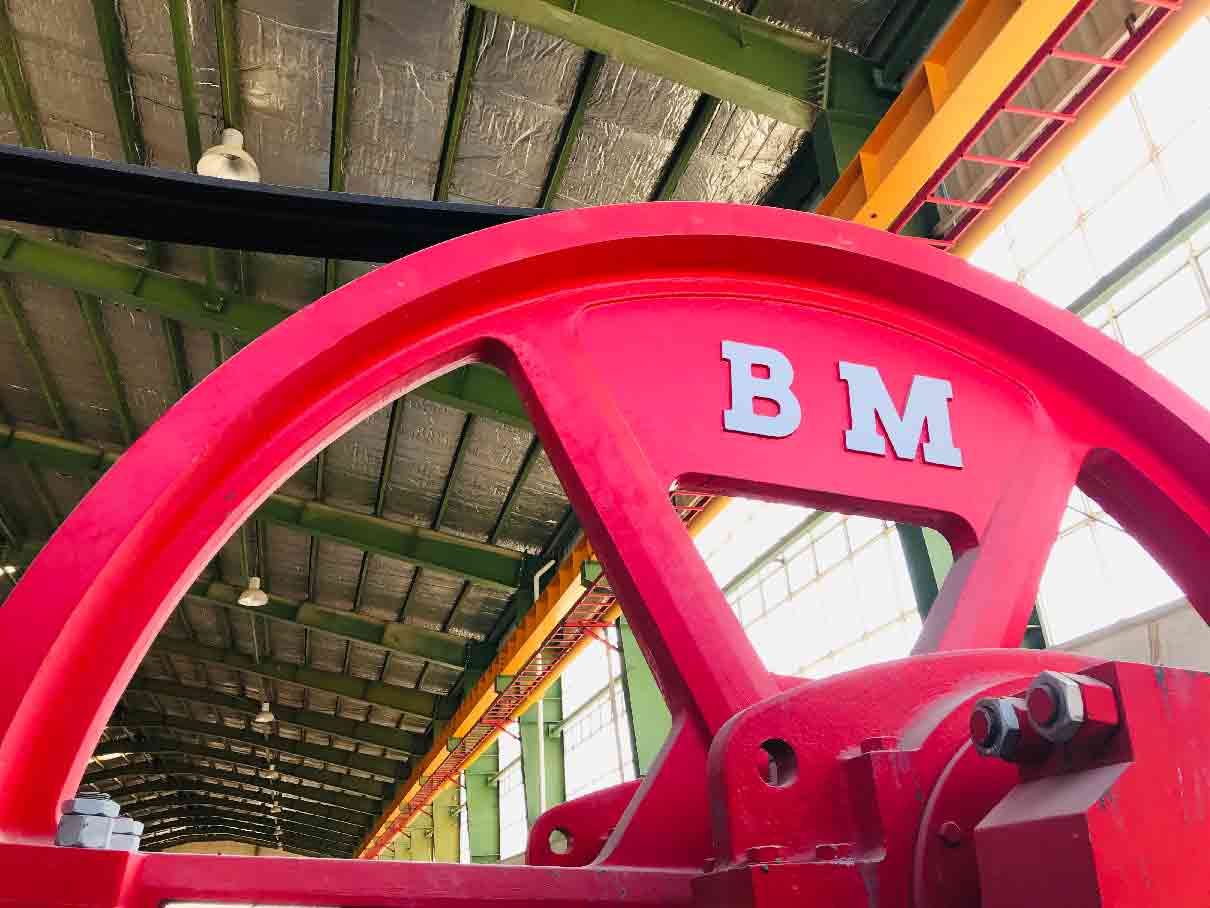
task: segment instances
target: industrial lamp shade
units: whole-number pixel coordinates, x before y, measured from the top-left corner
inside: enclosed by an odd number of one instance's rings
[[[248,182],[260,182],[259,167],[248,152],[244,150],[244,136],[239,130],[227,128],[223,130],[221,143],[206,150],[198,160],[197,171],[199,175]]]
[[[260,577],[248,577],[248,587],[239,595],[238,602],[241,605],[251,607],[262,607],[268,603],[268,596],[261,588],[261,582]]]
[[[266,702],[262,702],[261,709],[252,720],[253,724],[260,726],[267,726],[271,724],[275,721],[275,716],[270,707],[270,703]]]

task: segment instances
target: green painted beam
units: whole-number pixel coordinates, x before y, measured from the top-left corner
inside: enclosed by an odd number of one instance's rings
[[[218,56],[220,89],[224,122],[228,127],[243,130],[241,99],[239,49],[237,25],[238,13],[238,0],[213,0],[212,11],[215,24]]]
[[[616,624],[620,646],[622,665],[621,681],[628,716],[633,764],[636,776],[646,776],[664,744],[671,730],[671,716],[662,694],[628,623],[624,618],[619,618]]]
[[[552,161],[539,200],[539,207],[546,208],[550,207],[560,188],[587,110],[587,106],[606,59],[604,55],[588,51],[577,84],[568,114],[564,121]]]
[[[123,32],[114,0],[93,0],[94,17],[114,111],[116,116],[124,156],[128,163],[148,164],[146,146],[143,141],[138,109],[134,94],[125,47]]]
[[[182,114],[191,166],[195,167],[203,152],[200,133],[200,113],[193,67],[191,25],[189,14],[189,0],[167,0],[169,13]]]
[[[925,619],[953,563],[953,556],[948,541],[938,532],[930,528],[898,523],[896,527],[901,543],[921,620]]]
[[[70,439],[75,438],[75,429],[67,413],[64,400],[38,340],[29,322],[23,307],[8,281],[0,277],[0,307],[6,314],[37,376],[42,394],[57,428],[62,435]],[[0,245],[4,239],[0,237]]]
[[[158,804],[180,799],[187,794],[193,794],[212,801],[222,798],[239,798],[244,802],[266,808],[276,801],[281,805],[283,811],[324,820],[341,828],[368,832],[373,823],[363,814],[289,797],[279,797],[228,788],[224,786],[210,785],[203,788],[190,787],[169,792],[163,789],[150,789],[144,792],[155,796],[134,802],[132,791],[118,792],[123,807],[128,808],[136,803],[140,806]]]
[[[311,786],[301,786],[279,780],[270,781],[257,776],[234,773],[187,763],[166,762],[149,769],[147,765],[129,765],[90,775],[89,782],[113,781],[122,782],[125,778],[162,774],[168,778],[107,790],[115,798],[168,788],[174,790],[206,790],[210,787],[224,791],[236,791],[223,783],[235,783],[254,786],[258,789],[301,798],[317,803],[341,808],[345,811],[376,819],[379,813],[378,803],[363,796],[346,795]]]
[[[219,761],[261,772],[267,771],[268,763],[253,754],[240,754],[230,750],[213,748],[172,739],[150,738],[142,741],[130,741],[128,750],[121,752],[152,756],[166,754]],[[334,788],[344,792],[381,802],[389,793],[389,786],[377,781],[297,764],[278,764],[278,771],[283,774]],[[87,772],[84,780],[86,784],[95,784],[110,778],[108,768]],[[143,774],[152,774],[158,771],[149,767],[143,770]]]
[[[476,4],[625,63],[788,123],[804,127],[810,126],[815,110],[810,84],[812,68],[825,53],[825,42],[704,0],[476,0]]]
[[[429,744],[426,736],[369,722],[362,722],[274,703],[273,710],[278,722],[295,726],[306,731],[336,736],[358,743],[374,745],[414,755],[420,755],[427,752]],[[260,700],[224,694],[205,688],[199,688],[151,678],[135,677],[127,686],[127,692],[143,692],[159,698],[169,697],[195,705],[224,710],[251,718],[259,712]]]
[[[807,135],[783,171],[766,192],[762,203],[770,206],[809,210],[824,196],[860,149],[893,100],[877,90],[873,63],[853,53],[833,46],[815,73],[812,84],[819,93],[822,108]]]
[[[143,800],[126,806],[123,812],[139,820],[142,816],[161,815],[166,811],[197,806],[215,807],[234,812],[264,818],[271,817],[266,808],[268,804],[240,802],[204,795],[183,796],[179,795],[166,795],[162,797]],[[337,837],[347,839],[360,839],[363,833],[358,833],[360,828],[337,822],[323,822],[321,817],[304,812],[288,809],[288,801],[282,805],[282,821],[304,827],[326,831]]]
[[[453,785],[436,796],[432,804],[433,824],[433,860],[437,862],[455,864],[459,863],[461,858],[460,833],[461,790],[457,785]]]
[[[270,497],[254,514],[256,518],[359,547],[365,550],[459,577],[493,589],[510,592],[518,588],[524,564],[524,556],[516,551],[462,539],[443,533],[344,510],[313,501],[277,494]]]
[[[209,291],[203,284],[141,266],[122,263],[60,243],[30,237],[0,227],[0,272],[24,275],[49,284],[97,296],[106,300],[154,312],[187,325],[246,343],[283,321],[291,313],[274,305],[227,293],[221,313],[208,304]],[[527,415],[509,379],[495,369],[473,364],[450,371],[412,392],[420,397],[523,428],[531,428]]]
[[[318,691],[352,699],[368,704],[389,707],[427,721],[435,715],[438,698],[433,694],[379,682],[372,682],[339,673],[270,661],[255,662],[252,658],[241,653],[217,649],[190,642],[159,637],[153,646],[152,653],[180,655],[205,664],[242,671],[265,678],[295,684]]]
[[[549,734],[550,730],[563,721],[561,681],[556,680],[546,691],[540,700],[519,716],[518,721],[521,744],[521,761],[526,803],[527,822],[531,828],[541,814],[551,807],[563,803],[566,799],[564,752],[562,736]]]
[[[296,601],[270,593],[268,605],[261,607],[240,606],[237,599],[242,591],[225,583],[202,581],[193,585],[188,595],[205,603],[305,629],[326,633],[410,659],[421,659],[459,670],[468,665],[468,644],[465,638],[416,625],[385,621],[365,615],[327,608],[310,601]]]
[[[472,863],[497,863],[501,860],[499,788],[493,782],[500,769],[498,743],[493,742],[463,774],[466,793],[467,817],[470,859]]]
[[[274,494],[254,514],[254,518],[289,527],[294,530],[331,539],[389,557],[441,571],[491,588],[511,591],[517,587],[524,569],[525,556],[513,550],[476,542],[428,529],[390,521],[290,496]],[[110,467],[118,455],[94,447],[0,424],[0,458],[35,464],[78,475],[90,475]],[[410,645],[432,647],[433,657],[460,668],[462,656],[451,647],[438,647],[439,635],[417,631],[413,633],[394,632],[394,646]]]
[[[651,195],[650,201],[670,200],[674,196],[680,181],[689,163],[704,137],[718,109],[720,99],[707,95],[702,95],[695,104],[659,179]]]
[[[24,73],[15,32],[12,28],[5,4],[0,3],[0,86],[3,90],[8,108],[15,120],[22,144],[28,147],[46,149],[45,140]]]
[[[114,400],[115,412],[123,440],[126,445],[132,444],[138,434],[128,402],[125,387],[104,321],[100,302],[97,298],[77,293],[76,300],[101,367]]]
[[[439,158],[433,196],[434,201],[447,200],[456,160],[457,151],[484,30],[485,16],[477,6],[470,6],[467,12],[459,61],[451,95],[441,153]]]
[[[188,0],[168,0],[169,13],[182,114],[191,169],[195,170],[203,151],[200,130],[200,113],[192,54],[192,31]],[[162,328],[169,353],[170,362],[179,397],[186,394],[192,384],[184,348],[183,336],[179,324],[167,318],[161,317]],[[208,285],[212,292],[217,285],[215,250],[206,249],[206,257]]]
[[[263,735],[257,732],[232,728],[220,723],[205,722],[153,712],[125,710],[112,716],[107,727],[134,729],[170,729],[220,739],[227,742],[268,749],[326,763],[333,766],[355,769],[394,780],[399,780],[408,767],[406,763],[384,757],[371,756],[346,749],[294,740],[274,735]],[[126,752],[130,744],[129,740],[119,739],[99,744],[93,756]]]

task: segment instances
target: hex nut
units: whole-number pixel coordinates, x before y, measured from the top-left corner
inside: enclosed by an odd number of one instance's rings
[[[111,850],[132,851],[138,851],[140,844],[140,836],[136,835],[115,834],[110,837],[110,841],[107,847]]]
[[[1022,737],[1020,722],[1014,703],[1010,698],[998,697],[981,698],[975,705],[974,713],[983,715],[987,720],[988,731],[986,739],[978,740],[972,737],[972,741],[980,755],[997,757],[1011,761],[1020,748]]]
[[[137,837],[142,835],[144,828],[144,824],[130,817],[124,816],[119,816],[114,820],[113,835],[131,835]]]
[[[1073,739],[1085,721],[1084,700],[1080,685],[1075,679],[1064,673],[1047,670],[1040,673],[1031,685],[1026,700],[1032,705],[1028,711],[1030,724],[1043,737],[1055,743],[1063,743]],[[1049,697],[1054,703],[1053,713],[1047,721],[1034,715],[1043,711],[1035,708],[1041,696]]]
[[[100,816],[113,818],[118,816],[121,808],[117,802],[107,797],[102,798],[94,797],[75,797],[62,803],[63,814],[86,816]]]
[[[56,844],[61,846],[98,849],[108,848],[115,822],[115,818],[93,815],[67,815],[61,818],[56,833]]]

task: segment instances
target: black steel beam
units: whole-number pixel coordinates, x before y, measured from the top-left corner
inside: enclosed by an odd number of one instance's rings
[[[388,198],[279,186],[236,182],[0,145],[0,208],[6,220],[148,240],[300,256],[385,262],[470,232],[540,214],[544,210]]]

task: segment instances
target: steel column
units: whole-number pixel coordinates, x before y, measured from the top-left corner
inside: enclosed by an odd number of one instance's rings
[[[625,618],[620,616],[615,623],[619,639],[622,667],[621,676],[623,693],[626,704],[634,773],[638,777],[647,775],[671,730],[671,715],[634,634]]]
[[[494,781],[499,774],[499,744],[494,742],[463,773],[465,788],[470,858],[472,863],[497,863],[501,860],[500,845],[500,803],[498,786]]]
[[[519,716],[518,721],[521,741],[521,759],[528,825],[532,827],[540,815],[549,808],[566,801],[566,790],[563,741],[561,736],[548,733],[563,720],[561,681],[556,680],[535,704]]]

